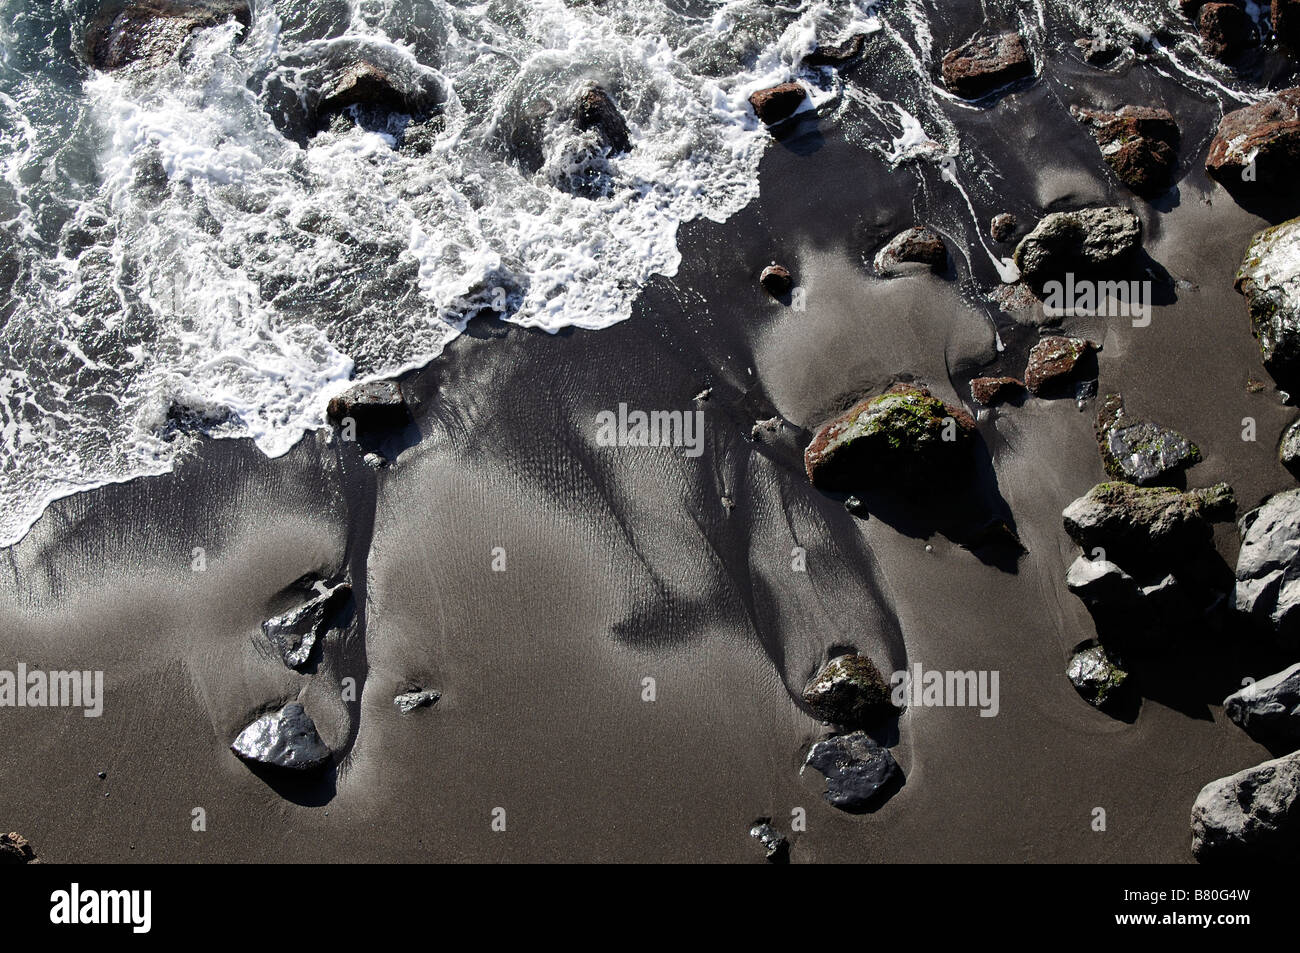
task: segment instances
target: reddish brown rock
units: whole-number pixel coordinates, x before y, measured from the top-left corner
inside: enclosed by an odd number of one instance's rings
[[[1000,213],[992,218],[989,231],[992,239],[997,242],[1002,243],[1009,242],[1014,236],[1019,223],[1015,215],[1008,213]]]
[[[1180,131],[1172,115],[1167,110],[1127,105],[1114,112],[1075,107],[1070,108],[1072,115],[1089,126],[1105,160],[1120,181],[1140,195],[1149,196],[1159,194],[1169,187],[1172,174],[1176,168]]]
[[[908,271],[908,265],[925,266],[934,271],[941,271],[946,266],[948,258],[946,247],[941,236],[930,227],[918,226],[903,231],[888,242],[875,257],[874,266],[877,272],[884,276],[895,275]]]
[[[1202,41],[1202,46],[1207,54],[1222,61],[1229,61],[1235,59],[1256,42],[1255,30],[1248,14],[1240,7],[1232,3],[1211,2],[1200,7],[1197,17],[1198,28]]]
[[[767,125],[774,125],[791,117],[803,104],[807,97],[804,87],[797,82],[789,82],[753,93],[748,99],[760,121]]]
[[[791,273],[784,267],[776,264],[772,264],[765,268],[760,277],[760,285],[774,298],[780,298],[790,293],[794,285]]]
[[[1224,116],[1210,145],[1206,161],[1207,172],[1231,192],[1265,194],[1281,191],[1295,195],[1300,180],[1295,171],[1300,162],[1300,87],[1281,91],[1271,98],[1229,113]]]
[[[975,38],[946,54],[941,63],[941,73],[945,86],[955,95],[969,99],[977,98],[1017,80],[1034,75],[1033,65],[1020,33],[1009,32],[996,36]]]
[[[1050,388],[1067,380],[1074,375],[1081,358],[1093,349],[1092,343],[1083,339],[1061,336],[1049,336],[1041,339],[1030,351],[1024,378],[1025,385],[1030,392],[1037,395]]]
[[[858,33],[837,44],[818,44],[817,48],[803,59],[804,64],[811,66],[839,66],[860,55],[867,37],[866,33]]]
[[[1023,381],[1013,377],[982,377],[971,380],[971,386],[972,398],[981,405],[987,406],[1010,399],[1024,391],[1026,386]]]

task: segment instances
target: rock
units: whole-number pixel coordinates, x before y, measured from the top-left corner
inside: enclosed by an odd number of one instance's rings
[[[1300,662],[1282,671],[1246,686],[1226,699],[1223,704],[1226,716],[1254,739],[1264,744],[1286,745],[1293,750],[1300,746]]]
[[[599,86],[590,84],[580,93],[575,106],[575,122],[580,130],[595,129],[613,154],[625,153],[633,149],[628,126],[609,93]]]
[[[1013,377],[981,377],[972,379],[971,384],[972,398],[981,405],[987,406],[1011,399],[1025,391],[1025,382]]]
[[[849,728],[865,727],[896,711],[892,703],[890,686],[870,658],[856,654],[847,654],[830,659],[804,688],[802,699],[814,716],[825,722]]]
[[[977,98],[1020,79],[1035,75],[1033,65],[1020,33],[1009,32],[991,37],[976,37],[945,55],[941,64],[941,73],[945,85],[954,95],[968,99]]]
[[[1063,512],[1064,527],[1069,536],[1088,554],[1100,546],[1106,557],[1131,569],[1149,562],[1193,558],[1212,543],[1212,522],[1230,519],[1235,509],[1235,497],[1227,484],[1183,492],[1169,487],[1138,487],[1122,481],[1096,485],[1082,497],[1072,502]]]
[[[860,55],[863,49],[867,34],[863,33],[858,33],[837,44],[827,44],[819,43],[815,50],[803,58],[803,63],[808,66],[819,67],[824,66],[839,66]]]
[[[888,787],[901,778],[901,771],[891,753],[862,731],[831,737],[813,745],[806,759],[804,768],[811,767],[826,776],[827,789],[823,796],[833,805],[847,811],[863,811],[877,804],[888,792]]]
[[[440,699],[441,693],[434,690],[413,690],[394,696],[394,703],[403,714],[408,714],[422,707],[431,707]]]
[[[267,639],[276,650],[287,667],[297,669],[306,664],[318,639],[323,640],[336,614],[350,600],[352,591],[350,584],[342,583],[337,585],[298,608],[262,623],[262,630]]]
[[[1294,169],[1300,161],[1300,88],[1290,88],[1279,92],[1270,98],[1228,113],[1222,119],[1207,153],[1206,166],[1208,174],[1237,196],[1259,196],[1269,199],[1279,194],[1294,197],[1298,190]]]
[[[1256,43],[1254,25],[1244,9],[1233,3],[1211,2],[1202,5],[1198,11],[1197,22],[1203,48],[1208,55],[1225,62],[1235,59]]]
[[[1237,610],[1272,628],[1284,641],[1292,642],[1300,632],[1300,488],[1276,494],[1241,519],[1239,525],[1242,540],[1235,572],[1235,601]]]
[[[1128,264],[1140,246],[1141,222],[1135,213],[1123,207],[1100,207],[1047,214],[1020,242],[1013,253],[1013,260],[1019,269],[1022,279],[1037,287],[1052,278],[1059,278],[1068,273],[1089,273],[1116,270]]]
[[[0,833],[0,866],[15,864],[28,864],[39,863],[33,849],[27,839],[17,832]]]
[[[781,430],[785,423],[784,419],[779,416],[774,416],[763,420],[756,421],[751,428],[750,434],[751,440],[758,441],[776,434]]]
[[[908,269],[908,265],[925,266],[936,272],[944,270],[948,259],[946,247],[941,236],[928,227],[919,226],[907,229],[897,235],[884,246],[874,259],[874,268],[881,276],[892,276],[906,273],[917,268]]]
[[[922,387],[910,384],[896,384],[884,393],[868,399],[821,427],[805,451],[805,468],[811,482],[820,489],[849,491],[877,484],[902,489],[920,490],[959,479],[970,463],[976,432],[974,422],[965,411],[950,408]]]
[[[1293,53],[1300,51],[1300,0],[1271,0],[1271,22],[1279,45],[1288,52]]]
[[[772,863],[784,863],[788,862],[789,845],[785,837],[778,832],[771,824],[769,819],[760,819],[750,829],[750,836],[759,841],[765,850],[765,858]]]
[[[1248,247],[1236,277],[1235,286],[1246,298],[1253,333],[1258,341],[1263,364],[1279,385],[1288,391],[1300,386],[1300,217],[1258,232]]]
[[[1075,373],[1081,359],[1094,349],[1092,343],[1083,339],[1063,336],[1046,336],[1034,345],[1029,352],[1024,379],[1026,388],[1035,395],[1051,389],[1071,378]]]
[[[1121,39],[1098,30],[1093,36],[1076,39],[1075,44],[1080,50],[1085,62],[1098,68],[1104,68],[1116,60],[1129,48],[1128,44]]]
[[[279,711],[263,715],[245,728],[230,747],[243,760],[293,771],[308,771],[321,768],[333,754],[319,736],[315,725],[299,702],[291,702]]]
[[[992,218],[990,225],[990,236],[995,242],[1004,243],[1009,241],[1014,237],[1018,224],[1018,219],[1011,213],[1000,213]]]
[[[1100,644],[1082,648],[1073,655],[1067,668],[1067,676],[1079,694],[1091,705],[1101,710],[1113,710],[1123,705],[1130,697],[1128,674],[1120,660],[1111,654]]]
[[[195,31],[220,25],[235,19],[246,30],[251,25],[252,16],[248,0],[194,0],[190,2],[175,0],[134,0],[134,2],[106,4],[91,24],[86,41],[86,54],[90,64],[100,71],[109,72],[129,67],[144,70],[157,69],[172,60]]]
[[[1068,568],[1066,580],[1067,588],[1082,600],[1089,609],[1104,607],[1129,606],[1136,605],[1140,598],[1140,589],[1136,581],[1117,564],[1103,558],[1091,559],[1081,554]]]
[[[417,114],[423,110],[410,101],[386,70],[376,64],[362,60],[352,64],[330,80],[321,91],[316,113],[323,118],[342,112],[351,107],[360,107],[387,113]]]
[[[1121,182],[1140,195],[1151,197],[1164,192],[1170,185],[1171,177],[1176,168],[1180,134],[1177,123],[1167,110],[1127,105],[1115,112],[1071,107],[1071,115],[1088,125],[1105,161]]]
[[[1279,461],[1294,474],[1300,473],[1300,419],[1291,424],[1284,433],[1279,446]]]
[[[749,97],[749,101],[760,121],[769,126],[779,123],[793,116],[803,105],[807,97],[804,87],[796,82],[790,82],[755,92]]]
[[[1201,460],[1199,448],[1179,432],[1146,421],[1136,420],[1126,415],[1122,395],[1108,394],[1098,414],[1095,430],[1104,466],[1111,478],[1143,486],[1167,485],[1174,481],[1187,469]]]
[[[357,385],[330,400],[327,409],[328,418],[339,426],[350,417],[361,429],[396,429],[406,425],[410,418],[409,409],[399,383],[389,381],[380,381]]]
[[[781,298],[790,293],[794,286],[794,282],[790,272],[782,266],[773,264],[765,268],[760,276],[760,285],[774,298]]]
[[[1277,861],[1294,862],[1300,846],[1300,751],[1256,766],[1206,785],[1196,798],[1191,815],[1193,856],[1200,862]]]

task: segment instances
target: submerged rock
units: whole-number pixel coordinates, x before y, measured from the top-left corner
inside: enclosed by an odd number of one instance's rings
[[[1274,495],[1242,518],[1239,527],[1242,539],[1235,574],[1235,601],[1237,609],[1271,628],[1286,641],[1294,639],[1300,632],[1300,488]]]
[[[1300,191],[1300,183],[1294,171],[1300,159],[1300,88],[1290,88],[1279,92],[1270,98],[1228,113],[1224,116],[1210,145],[1206,161],[1207,173],[1231,192],[1268,197],[1275,194],[1294,196]]]
[[[630,134],[626,121],[608,92],[595,84],[590,84],[579,94],[575,107],[575,122],[580,130],[595,129],[613,154],[630,152],[632,148]]]
[[[1210,783],[1201,790],[1193,806],[1191,818],[1193,856],[1200,862],[1282,861],[1294,862],[1300,849],[1300,751],[1256,766]]]
[[[941,236],[928,227],[920,226],[907,229],[895,236],[879,251],[874,260],[875,271],[883,276],[893,276],[921,269],[912,266],[924,266],[933,271],[942,271],[948,260],[946,247]]]
[[[1235,288],[1246,297],[1253,335],[1258,339],[1263,365],[1284,389],[1293,389],[1300,385],[1300,217],[1261,231],[1254,236],[1236,276]]]
[[[1210,2],[1202,5],[1198,11],[1197,22],[1203,48],[1208,55],[1225,62],[1235,59],[1256,43],[1255,29],[1249,16],[1243,8],[1234,3]]]
[[[1167,110],[1127,105],[1115,112],[1072,107],[1071,114],[1088,125],[1105,161],[1119,180],[1135,192],[1148,197],[1162,193],[1169,187],[1172,174],[1176,168],[1180,134],[1177,123]]]
[[[0,865],[39,863],[33,848],[27,839],[17,832],[0,833]]]
[[[1118,269],[1128,264],[1140,247],[1141,223],[1137,215],[1127,208],[1110,206],[1047,214],[1020,242],[1013,253],[1014,262],[1020,270],[1022,279],[1037,287],[1051,279],[1062,277],[1068,272],[1087,274]]]
[[[821,427],[805,451],[805,468],[810,481],[819,489],[847,491],[879,484],[905,490],[927,488],[959,478],[969,466],[976,433],[974,422],[965,411],[950,408],[924,388],[913,384],[896,384],[884,393],[860,402],[847,412]]]
[[[1112,478],[1144,486],[1168,484],[1201,459],[1199,448],[1179,432],[1146,421],[1136,420],[1126,415],[1122,395],[1110,394],[1104,400],[1096,422],[1097,440],[1106,471]]]
[[[972,399],[981,405],[988,406],[1011,399],[1024,392],[1026,388],[1024,382],[1017,378],[1005,377],[983,377],[972,379],[971,384]]]
[[[1122,481],[1098,484],[1063,511],[1064,526],[1069,536],[1087,553],[1100,546],[1109,558],[1124,566],[1193,557],[1212,541],[1212,522],[1231,519],[1235,508],[1235,497],[1227,484],[1183,492],[1169,487],[1140,487]]]
[[[1092,342],[1078,338],[1054,335],[1040,339],[1029,352],[1024,378],[1026,388],[1035,395],[1048,391],[1073,377],[1081,359],[1093,350]]]
[[[331,757],[332,752],[319,736],[315,725],[299,702],[291,702],[278,711],[263,715],[245,728],[230,747],[243,760],[294,771],[308,771],[322,767]]]
[[[789,118],[802,107],[807,97],[806,89],[798,82],[790,82],[755,92],[749,97],[749,101],[760,121],[767,125],[774,125]]]
[[[851,728],[865,727],[896,710],[891,701],[891,688],[872,660],[864,655],[848,654],[834,657],[824,665],[806,686],[802,694],[803,701],[817,718],[833,724]]]
[[[766,860],[772,863],[788,863],[789,846],[785,837],[778,832],[771,824],[769,819],[760,819],[749,829],[750,836],[759,841],[764,848]]]
[[[404,714],[408,714],[422,707],[432,707],[441,697],[441,693],[434,690],[413,690],[394,696],[394,705]]]
[[[328,631],[336,614],[350,598],[352,590],[349,584],[342,582],[298,608],[262,623],[262,630],[268,641],[278,652],[286,667],[296,669],[306,664],[317,641],[322,639]]]
[[[1260,743],[1286,745],[1292,748],[1300,747],[1300,662],[1282,671],[1246,686],[1228,697],[1223,703],[1226,716]]]
[[[806,759],[804,769],[811,767],[825,775],[827,787],[823,797],[833,805],[847,811],[862,811],[871,808],[889,793],[889,787],[901,777],[901,771],[891,753],[862,731],[835,736],[813,745]]]
[[[1019,223],[1016,216],[1010,213],[1001,213],[994,216],[990,223],[990,237],[995,241],[1001,243],[1009,242],[1014,236]]]
[[[978,98],[1015,81],[1034,75],[1034,67],[1020,33],[1008,32],[996,36],[975,38],[946,54],[941,63],[941,73],[945,85],[954,95],[968,99]]]
[[[134,0],[126,3],[107,3],[93,21],[86,39],[86,54],[90,64],[100,71],[109,72],[132,66],[139,69],[156,69],[174,58],[189,37],[198,30],[216,26],[235,20],[246,30],[251,25],[252,15],[248,0],[192,0],[186,3],[175,0]]]
[[[790,272],[781,265],[773,264],[765,268],[760,276],[760,284],[769,295],[778,299],[790,293],[794,286],[794,281]]]
[[[410,420],[409,409],[405,397],[399,384],[391,381],[380,381],[357,385],[330,400],[327,409],[329,419],[340,426],[349,418],[355,421],[357,426],[366,429],[395,429],[405,426]]]
[[[1090,705],[1104,711],[1116,709],[1129,700],[1128,674],[1120,660],[1099,644],[1082,648],[1073,655],[1067,668],[1067,676],[1076,690]]]

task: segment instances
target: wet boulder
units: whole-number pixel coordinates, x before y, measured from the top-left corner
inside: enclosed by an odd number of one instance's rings
[[[106,3],[92,21],[86,39],[86,57],[93,67],[106,73],[129,67],[140,70],[157,69],[173,59],[194,32],[236,20],[246,32],[253,20],[248,0],[133,0],[124,1]]]
[[[1103,401],[1098,414],[1095,430],[1104,467],[1111,478],[1144,486],[1172,484],[1188,468],[1201,460],[1199,448],[1180,433],[1147,421],[1135,419],[1126,414],[1122,395],[1109,393]]]
[[[632,143],[627,123],[610,94],[598,85],[589,84],[578,95],[574,108],[574,120],[580,131],[594,130],[613,155],[631,151]]]
[[[1050,279],[1063,277],[1067,273],[1089,274],[1116,271],[1128,265],[1141,246],[1141,222],[1138,216],[1127,208],[1113,206],[1047,214],[1019,243],[1012,255],[1023,280],[1038,288]]]
[[[825,799],[838,808],[852,812],[866,811],[883,802],[902,779],[901,770],[889,750],[876,742],[864,732],[859,731],[849,734],[835,736],[813,744],[801,772],[810,767],[824,775],[826,780]]]
[[[1294,173],[1300,159],[1300,88],[1288,88],[1269,98],[1226,114],[1220,122],[1207,154],[1206,167],[1208,174],[1235,195],[1271,198],[1282,195],[1294,198],[1300,190],[1300,181]]]
[[[1300,664],[1296,664],[1280,672],[1247,685],[1227,698],[1223,703],[1226,716],[1254,739],[1264,744],[1283,745],[1291,749],[1300,748]]]
[[[861,55],[867,37],[866,33],[857,33],[838,43],[818,43],[814,51],[806,55],[803,59],[804,65],[817,67],[830,66],[840,66]]]
[[[405,426],[410,421],[410,412],[400,384],[390,381],[378,381],[356,385],[330,400],[327,407],[327,415],[331,422],[341,426],[349,419],[362,429],[393,429]]]
[[[434,690],[413,690],[394,696],[394,704],[402,714],[408,714],[420,708],[431,707],[441,698],[441,693]]]
[[[304,772],[321,768],[330,759],[332,752],[319,736],[315,724],[299,702],[291,702],[278,711],[265,714],[248,725],[231,745],[232,751],[243,760],[281,769]]]
[[[807,99],[807,93],[804,87],[796,82],[789,82],[755,92],[748,99],[758,119],[766,125],[775,125],[788,119],[801,109]]]
[[[924,388],[913,384],[896,384],[884,393],[865,400],[820,428],[805,451],[805,469],[810,480],[818,489],[847,491],[874,486],[885,486],[906,491],[932,488],[961,478],[970,467],[976,435],[975,423],[966,411],[950,408]]]
[[[1071,114],[1089,127],[1105,161],[1117,178],[1136,193],[1148,197],[1160,194],[1169,188],[1176,167],[1181,130],[1168,110],[1127,105],[1114,112],[1102,110],[1071,107]]]
[[[941,73],[944,84],[954,95],[967,99],[976,99],[1014,82],[1034,75],[1034,68],[1023,38],[1018,32],[1009,32],[989,37],[977,37],[944,55],[941,64]]]
[[[1073,654],[1067,667],[1067,677],[1081,697],[1098,710],[1112,712],[1122,708],[1132,699],[1132,687],[1129,681],[1129,674],[1120,658],[1100,644],[1082,646]]]
[[[998,243],[1005,243],[1010,241],[1015,235],[1018,225],[1017,217],[1010,213],[1000,213],[991,218],[989,233],[991,238]]]
[[[874,267],[877,273],[886,277],[900,275],[919,270],[941,271],[946,267],[948,259],[947,249],[941,236],[930,227],[918,226],[902,231],[888,242],[875,256]]]
[[[1300,387],[1300,217],[1257,233],[1248,247],[1235,280],[1235,288],[1245,296],[1253,334],[1258,341],[1263,364],[1282,388],[1290,390]]]
[[[1202,5],[1197,14],[1197,23],[1203,50],[1211,57],[1226,62],[1234,60],[1258,42],[1253,23],[1244,8],[1235,3],[1210,2]]]
[[[329,79],[321,90],[317,112],[323,116],[342,112],[352,107],[363,107],[390,112],[406,113],[412,108],[394,80],[382,66],[366,61],[353,63]]]
[[[1031,349],[1028,356],[1024,379],[1026,388],[1035,395],[1044,394],[1075,378],[1080,369],[1082,359],[1094,349],[1093,344],[1085,339],[1056,335],[1041,338]]]
[[[1197,861],[1238,863],[1248,861],[1294,862],[1300,849],[1300,751],[1256,766],[1207,784],[1197,796],[1191,813],[1192,851]]]
[[[804,689],[802,699],[814,716],[825,722],[849,728],[865,727],[896,711],[891,699],[890,685],[870,658],[856,654],[846,654],[831,659],[817,672]]]
[[[1062,512],[1065,531],[1087,554],[1100,547],[1107,557],[1132,572],[1135,566],[1192,558],[1212,543],[1212,523],[1232,519],[1236,504],[1232,489],[1226,484],[1183,492],[1169,487],[1140,487],[1119,481],[1096,485]]]
[[[1269,627],[1287,643],[1298,644],[1300,634],[1300,489],[1275,494],[1240,520],[1241,545],[1235,572],[1235,601],[1237,609]]]
[[[794,281],[790,272],[784,267],[774,263],[765,268],[759,277],[760,284],[769,295],[778,299],[790,294],[794,286]]]
[[[972,379],[971,384],[972,399],[977,403],[983,406],[987,406],[1013,399],[1024,392],[1026,388],[1024,382],[1017,378],[1006,376],[1001,377],[981,377]]]
[[[317,596],[302,606],[262,623],[262,630],[269,644],[276,650],[286,667],[298,670],[307,663],[317,642],[323,640],[339,613],[351,600],[351,585],[342,583]]]

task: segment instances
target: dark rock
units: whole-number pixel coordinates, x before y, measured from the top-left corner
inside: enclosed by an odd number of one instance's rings
[[[1104,400],[1096,421],[1096,434],[1105,470],[1113,479],[1126,481],[1142,486],[1167,485],[1177,480],[1183,471],[1199,462],[1201,458],[1199,448],[1179,432],[1146,421],[1136,420],[1126,415],[1122,395],[1110,393]]]
[[[774,298],[781,298],[790,293],[794,286],[794,281],[789,271],[781,265],[773,264],[765,268],[760,276],[760,285]]]
[[[1191,813],[1192,851],[1197,861],[1238,863],[1247,861],[1294,862],[1300,849],[1300,751],[1256,766],[1207,784],[1197,796]]]
[[[173,59],[190,36],[197,30],[217,26],[235,20],[247,30],[253,20],[248,0],[133,0],[107,3],[92,22],[86,40],[86,54],[90,64],[101,71],[110,72],[130,66],[150,70],[158,68]]]
[[[1000,213],[992,218],[990,225],[990,236],[995,242],[1004,243],[1010,241],[1014,236],[1018,225],[1018,221],[1015,215],[1008,213]]]
[[[232,751],[244,760],[293,771],[308,771],[321,768],[333,754],[319,736],[315,725],[299,702],[291,702],[279,711],[266,714],[254,721],[243,730],[231,746]]]
[[[755,92],[749,97],[749,101],[760,121],[767,125],[773,125],[788,119],[802,107],[807,97],[804,87],[796,82],[790,82]]]
[[[896,711],[892,703],[890,686],[870,658],[855,653],[834,657],[825,664],[805,687],[802,696],[804,702],[815,717],[832,724],[849,728],[865,727]]]
[[[901,778],[901,771],[891,753],[862,731],[831,737],[813,745],[805,761],[805,769],[810,766],[825,776],[828,788],[823,796],[834,806],[849,811],[863,811],[875,806],[889,793],[889,789]]]
[[[441,697],[441,693],[434,690],[413,690],[394,696],[394,703],[404,715],[423,707],[432,707]]]
[[[1118,269],[1128,264],[1140,246],[1141,222],[1135,213],[1123,207],[1100,207],[1048,214],[1016,246],[1012,257],[1024,280],[1037,287],[1052,278],[1059,278],[1070,272],[1085,274]]]
[[[1034,74],[1033,65],[1020,33],[1009,32],[991,37],[976,37],[945,55],[941,64],[941,73],[945,85],[954,95],[968,99],[978,98],[997,89]]]
[[[1184,492],[1169,487],[1138,487],[1122,481],[1098,484],[1063,510],[1063,522],[1067,533],[1087,554],[1100,547],[1109,559],[1125,566],[1141,565],[1152,561],[1177,560],[1202,552],[1212,542],[1212,522],[1231,520],[1236,504],[1231,488],[1226,484]]]
[[[609,93],[602,88],[593,84],[586,87],[579,96],[575,108],[575,122],[580,130],[595,129],[614,154],[629,152],[632,148],[629,130],[625,120]]]
[[[1025,386],[1031,393],[1036,394],[1052,389],[1074,375],[1081,359],[1093,349],[1092,343],[1084,339],[1061,336],[1049,336],[1041,339],[1029,352],[1024,378]]]
[[[1095,620],[1099,636],[1106,645],[1151,647],[1171,632],[1176,632],[1195,615],[1196,606],[1172,573],[1148,585],[1143,585],[1109,559],[1080,556],[1070,565],[1066,579],[1067,588],[1081,600]]]
[[[819,43],[816,49],[811,53],[804,57],[803,61],[805,65],[817,67],[826,66],[839,66],[860,55],[863,49],[867,34],[858,33],[837,44],[827,44]]]
[[[1264,744],[1284,745],[1293,750],[1300,746],[1300,663],[1246,686],[1228,697],[1223,703],[1226,716],[1254,739]]]
[[[1129,673],[1124,669],[1122,661],[1109,652],[1101,644],[1082,648],[1073,655],[1067,668],[1067,676],[1079,694],[1091,705],[1103,711],[1112,711],[1124,705],[1130,698]]]
[[[1075,44],[1080,50],[1085,62],[1098,68],[1103,68],[1114,62],[1118,58],[1129,48],[1129,44],[1117,37],[1098,31],[1093,36],[1076,39]]]
[[[354,63],[330,80],[321,92],[318,113],[322,116],[338,113],[355,106],[371,108],[391,113],[413,113],[419,111],[408,100],[385,69],[373,63],[363,61]]]
[[[1260,196],[1270,200],[1277,195],[1296,196],[1300,182],[1294,171],[1300,160],[1300,88],[1290,88],[1279,92],[1273,97],[1228,113],[1222,119],[1207,153],[1206,168],[1209,175],[1238,197]]]
[[[844,414],[821,427],[805,451],[805,470],[813,485],[821,489],[849,491],[883,484],[902,490],[927,488],[959,479],[970,466],[976,430],[973,419],[964,411],[950,408],[924,388],[910,384],[896,384],[883,394],[864,400]]]
[[[1253,335],[1258,339],[1262,363],[1282,388],[1293,391],[1300,386],[1300,217],[1259,232],[1254,236],[1236,276],[1235,288],[1246,297]]]
[[[769,819],[760,819],[750,829],[750,836],[759,841],[765,850],[766,860],[772,863],[788,863],[789,846],[786,838],[777,831],[771,824]]]
[[[1072,107],[1071,114],[1089,126],[1105,160],[1118,179],[1138,194],[1150,197],[1164,192],[1170,185],[1172,175],[1176,168],[1180,134],[1177,123],[1166,109],[1125,106],[1116,112]]]
[[[1269,627],[1287,643],[1300,643],[1300,557],[1300,489],[1275,494],[1240,520],[1241,545],[1235,572],[1235,608]]]
[[[923,266],[937,272],[945,268],[948,258],[946,247],[941,236],[928,227],[920,226],[907,229],[895,236],[879,251],[874,260],[874,267],[881,276],[892,276],[907,273],[910,265]]]
[[[27,864],[38,863],[34,850],[26,838],[16,832],[0,833],[0,866],[15,864]]]
[[[298,669],[307,663],[318,640],[323,640],[338,612],[351,598],[351,586],[345,583],[337,585],[298,608],[262,623],[262,630],[268,641],[278,652],[284,664],[289,668]]]
[[[406,425],[410,418],[409,409],[399,384],[395,382],[381,381],[357,385],[330,400],[327,409],[328,418],[337,425],[350,417],[360,428],[371,429],[399,428]]]
[[[1025,391],[1025,382],[1013,377],[981,377],[972,379],[971,384],[972,398],[981,405],[987,406],[1011,399]]]
[[[1208,55],[1225,62],[1235,59],[1256,43],[1255,27],[1244,9],[1233,3],[1210,2],[1202,5],[1198,11],[1197,22],[1203,48]]]

